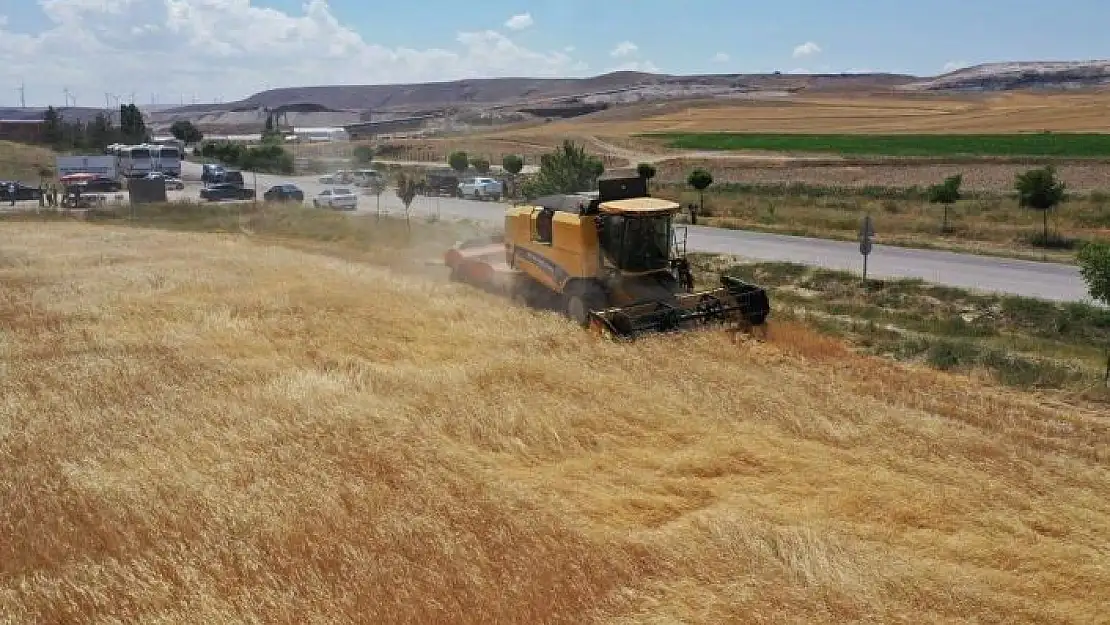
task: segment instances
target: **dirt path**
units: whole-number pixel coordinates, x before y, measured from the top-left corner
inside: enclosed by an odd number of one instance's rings
[[[676,151],[661,153],[653,153],[622,147],[608,142],[594,135],[588,135],[583,138],[591,145],[609,156],[626,160],[631,164],[645,163],[654,164],[670,160],[689,159],[722,160],[783,163],[796,162],[843,160],[843,158],[835,155],[796,156],[770,152],[743,151]]]

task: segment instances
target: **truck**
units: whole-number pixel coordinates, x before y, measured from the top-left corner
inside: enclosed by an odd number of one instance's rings
[[[86,155],[64,156],[58,155],[56,159],[56,173],[59,178],[68,175],[80,173],[94,174],[108,178],[115,179],[119,177],[118,158],[113,155]]]

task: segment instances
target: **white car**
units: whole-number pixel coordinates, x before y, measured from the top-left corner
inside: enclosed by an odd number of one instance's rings
[[[460,182],[458,186],[458,194],[460,198],[488,199],[499,200],[503,194],[503,186],[501,182],[492,178],[486,177],[475,177]]]
[[[325,189],[313,199],[313,206],[317,208],[324,207],[335,209],[352,210],[357,210],[358,199],[357,195],[347,188]]]

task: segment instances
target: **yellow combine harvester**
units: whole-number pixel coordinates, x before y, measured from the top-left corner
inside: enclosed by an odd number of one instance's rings
[[[598,192],[546,196],[529,205],[510,207],[505,216],[505,234],[494,239],[460,243],[446,253],[445,260],[453,279],[501,293],[530,306],[560,310],[582,325],[622,338],[633,338],[646,333],[675,331],[714,325],[747,328],[764,325],[771,308],[765,289],[724,275],[718,288],[694,292],[693,276],[685,256],[685,229],[675,229],[672,218],[681,208],[680,204],[649,196],[644,179],[636,178],[601,179]]]

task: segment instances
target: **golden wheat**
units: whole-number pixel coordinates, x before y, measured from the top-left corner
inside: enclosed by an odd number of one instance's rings
[[[776,325],[768,342],[731,345],[718,333],[663,337],[628,346],[597,342],[556,316],[525,311],[461,286],[230,235],[175,233],[82,224],[0,224],[0,614],[10,623],[522,623],[1105,622],[1110,581],[1110,428],[1102,414],[1059,396],[1038,397],[853,355],[840,344],[794,325]]]

